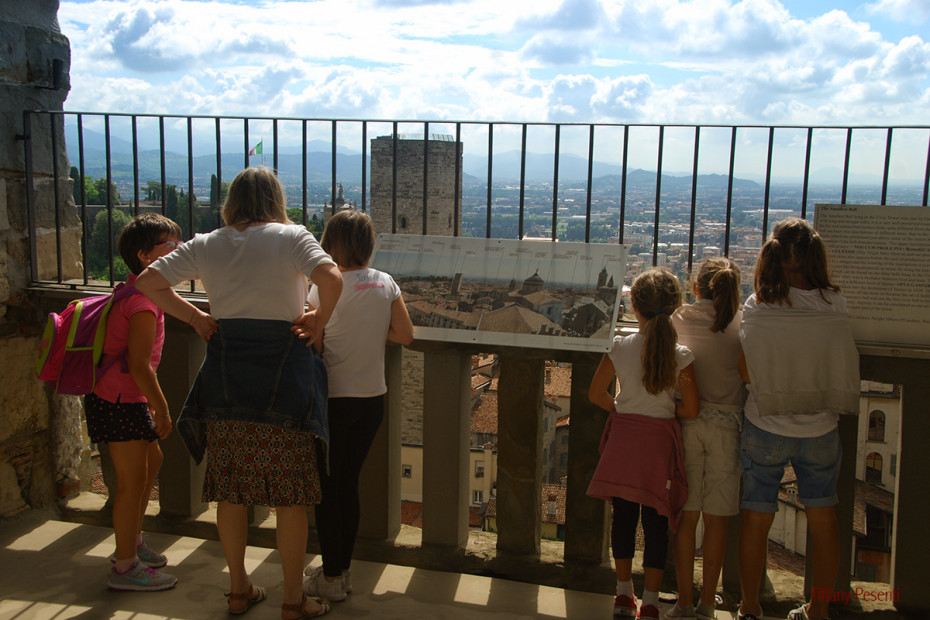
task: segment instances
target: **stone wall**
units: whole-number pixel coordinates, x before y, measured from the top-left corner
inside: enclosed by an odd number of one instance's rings
[[[35,239],[38,259],[36,266],[39,278],[58,279],[57,243],[55,228],[57,211],[61,228],[63,278],[80,276],[80,223],[71,198],[71,188],[61,117],[40,116],[31,118],[30,141],[34,173],[36,231],[30,231],[26,189],[24,126],[24,110],[61,110],[69,88],[70,49],[68,39],[60,33],[57,16],[58,0],[0,3],[0,379],[0,518],[28,509],[53,505],[60,487],[63,493],[74,492],[82,457],[81,404],[75,397],[54,397],[35,376],[34,367],[39,332],[48,309],[27,291],[31,281],[32,256],[29,241]],[[53,153],[51,131],[54,124],[58,141]]]

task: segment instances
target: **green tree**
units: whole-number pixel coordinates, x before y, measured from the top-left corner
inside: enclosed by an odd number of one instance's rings
[[[98,195],[98,192],[93,178],[85,175],[84,180],[84,197],[87,204],[102,204],[104,199]],[[81,205],[81,184],[79,170],[75,167],[71,167],[70,175],[74,182],[72,186],[72,194],[75,205]]]
[[[96,280],[108,281],[110,277],[109,266],[109,258],[110,246],[108,242],[108,213],[105,209],[95,216],[93,231],[87,250],[86,264],[89,277]],[[125,224],[130,221],[130,216],[118,209],[113,209],[112,235],[113,263],[113,276],[115,281],[125,281],[130,271],[118,253],[116,243],[119,232]]]

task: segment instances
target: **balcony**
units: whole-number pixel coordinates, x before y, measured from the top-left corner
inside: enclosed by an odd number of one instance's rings
[[[282,171],[285,155],[297,163],[290,203],[303,223],[311,222],[315,170],[309,136],[322,127],[328,134],[329,167],[324,170],[327,209],[343,198],[372,213],[379,209],[392,233],[437,234],[444,225],[451,234],[630,243],[639,249],[630,267],[664,264],[681,275],[710,251],[738,257],[746,279],[765,233],[785,214],[808,216],[815,201],[927,205],[929,173],[915,186],[893,176],[891,163],[921,139],[925,155],[929,128],[892,127],[866,128],[555,125],[191,117],[41,113],[25,114],[25,201],[27,206],[32,293],[39,317],[76,296],[111,286],[119,273],[109,245],[96,274],[88,269],[94,222],[101,222],[107,240],[116,213],[156,208],[168,213],[170,186],[188,198],[172,207],[188,234],[206,224],[217,203],[204,195],[222,196],[223,181],[254,160],[248,154],[260,125],[274,137],[263,148],[274,168]],[[388,398],[386,416],[363,473],[363,520],[357,556],[368,568],[369,601],[378,601],[379,574],[440,571],[442,597],[417,599],[417,613],[429,618],[457,600],[456,590],[475,576],[494,576],[480,605],[462,605],[461,611],[566,617],[606,614],[615,578],[607,556],[607,506],[585,495],[606,414],[587,402],[587,389],[600,354],[417,340],[410,348],[422,356],[423,529],[415,533],[400,525],[401,423],[404,414],[403,355],[399,346],[387,347]],[[896,502],[893,581],[900,613],[930,614],[930,592],[923,586],[924,562],[930,547],[920,502],[930,466],[919,458],[930,420],[926,414],[928,355],[862,349],[862,378],[903,385],[904,421]],[[492,352],[501,356],[496,511],[498,533],[492,549],[477,546],[469,532],[469,429],[471,355]],[[561,557],[546,554],[541,543],[541,412],[546,360],[572,363],[565,534]],[[165,442],[158,511],[147,524],[166,537],[216,538],[199,493],[203,470],[193,464],[175,433]],[[188,326],[169,319],[160,378],[172,411],[178,411],[205,350]],[[473,139],[488,174],[475,180],[463,176],[464,156],[453,156],[451,221],[433,218],[436,178],[431,141],[438,132],[469,153]],[[369,144],[384,130],[392,163],[405,146],[419,145],[421,173],[415,179],[419,204],[400,195],[397,164],[387,170],[388,194],[376,193],[376,164],[369,164]],[[852,541],[854,463],[845,463],[841,473],[839,514],[842,540]],[[63,517],[77,523],[104,525],[107,514],[81,497],[64,505]],[[734,518],[723,584],[729,610],[739,597],[735,557],[738,520]],[[539,607],[514,607],[507,588],[537,584],[515,595],[541,601],[559,587],[564,616]],[[842,172],[834,185],[820,186],[811,171],[822,149]],[[205,126],[212,131],[211,166],[196,172],[195,137]],[[255,547],[272,546],[267,510],[256,507],[251,537]],[[880,162],[875,183],[856,185],[859,151]],[[773,171],[777,161],[799,156],[790,189],[782,190]],[[88,204],[85,181],[91,169],[102,171],[102,207]],[[595,182],[601,154],[616,161],[616,186]],[[634,186],[630,162],[651,159],[655,169],[646,184]],[[206,599],[221,601],[222,575],[199,573],[190,583],[211,583]],[[856,419],[843,419],[840,428],[846,454],[856,454]],[[685,181],[662,171],[684,149],[691,174]],[[102,145],[96,163],[84,146],[91,127],[101,127]],[[218,568],[216,547],[206,544],[187,558]],[[761,182],[737,183],[743,158],[754,160]],[[837,591],[850,591],[851,545],[843,557]],[[802,595],[800,587],[786,600],[782,587],[769,612],[793,606]],[[357,147],[358,167],[343,171],[340,147]],[[76,156],[68,163],[60,153],[68,135],[77,138]],[[169,166],[168,144],[180,138],[183,154]],[[156,135],[155,157],[144,149],[139,134]],[[517,179],[509,185],[499,163],[509,158]],[[298,155],[286,152],[286,134],[300,137]],[[127,160],[113,156],[117,138],[129,144]],[[183,292],[199,305],[206,302],[193,283]],[[531,145],[548,143],[541,174],[539,160]],[[77,194],[70,192],[68,164],[76,167]],[[582,182],[566,176],[569,165],[581,165]],[[543,205],[533,203],[530,189],[549,194]],[[87,537],[100,539],[106,532],[89,528]],[[582,164],[567,155],[580,146]],[[181,180],[173,178],[171,165],[181,165]],[[146,187],[159,198],[142,199]]]

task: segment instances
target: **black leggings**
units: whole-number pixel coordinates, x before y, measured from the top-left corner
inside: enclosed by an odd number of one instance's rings
[[[327,476],[324,464],[320,462],[320,478],[323,501],[315,507],[316,526],[323,559],[323,573],[334,578],[350,567],[360,519],[359,478],[363,464],[382,421],[384,409],[384,396],[364,398],[331,398],[328,402],[330,440],[329,449],[329,462],[330,472]]]
[[[645,540],[643,566],[647,568],[665,569],[668,541],[668,518],[659,514],[655,508],[614,497],[612,500],[613,512],[611,535],[613,554],[614,559],[632,559],[635,551],[636,527],[641,515]]]

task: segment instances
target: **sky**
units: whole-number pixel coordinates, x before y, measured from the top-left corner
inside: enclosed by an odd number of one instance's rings
[[[70,111],[311,118],[590,123],[741,125],[926,125],[930,120],[930,0],[739,0],[238,0],[60,0],[59,24],[71,43],[70,92],[64,108]],[[914,139],[926,146],[925,132]]]

